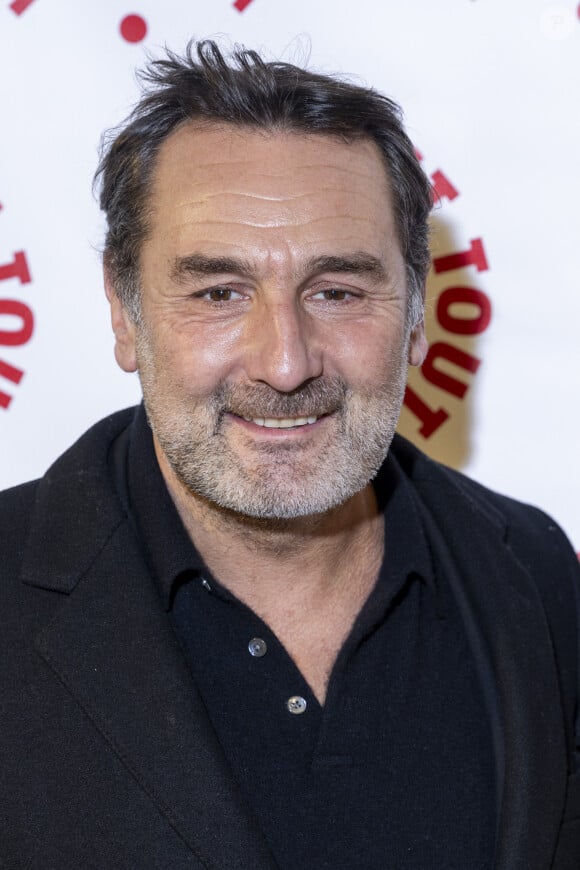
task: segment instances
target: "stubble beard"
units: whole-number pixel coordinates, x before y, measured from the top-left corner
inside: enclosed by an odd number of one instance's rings
[[[291,393],[280,393],[265,384],[244,385],[221,382],[211,394],[203,400],[186,396],[184,389],[160,375],[153,350],[145,330],[140,328],[138,340],[139,372],[147,415],[154,434],[174,474],[186,491],[229,513],[261,520],[288,520],[327,513],[346,502],[372,480],[386,458],[396,427],[403,399],[406,380],[406,347],[394,349],[387,366],[390,378],[369,392],[353,391],[340,377],[319,377]],[[231,434],[231,426],[237,426],[229,414],[245,418],[331,416],[320,424],[327,431],[315,434],[315,441],[260,441],[244,431]]]

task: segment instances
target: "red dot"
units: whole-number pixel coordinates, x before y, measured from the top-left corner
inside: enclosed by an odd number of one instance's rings
[[[131,14],[125,17],[121,22],[120,27],[120,31],[123,38],[130,43],[137,43],[143,40],[147,33],[147,24],[144,18],[139,15]]]

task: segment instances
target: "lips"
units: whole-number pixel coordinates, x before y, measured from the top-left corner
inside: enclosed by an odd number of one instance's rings
[[[275,417],[263,418],[259,417],[255,418],[243,417],[246,421],[265,428],[287,429],[305,426],[316,422],[320,418],[316,416],[308,416],[306,417],[296,417],[274,418]]]

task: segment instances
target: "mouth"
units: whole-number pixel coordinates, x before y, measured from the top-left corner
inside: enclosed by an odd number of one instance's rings
[[[292,417],[282,417],[284,418],[269,417],[265,418],[261,417],[250,418],[244,416],[243,419],[247,422],[252,423],[263,428],[274,429],[290,429],[302,427],[316,423],[320,416]]]

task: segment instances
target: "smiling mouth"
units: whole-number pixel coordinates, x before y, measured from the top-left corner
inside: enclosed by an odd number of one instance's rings
[[[306,426],[316,423],[321,417],[317,416],[276,418],[272,417],[264,418],[259,417],[251,418],[243,416],[243,419],[254,424],[264,428],[281,429],[288,429]]]

